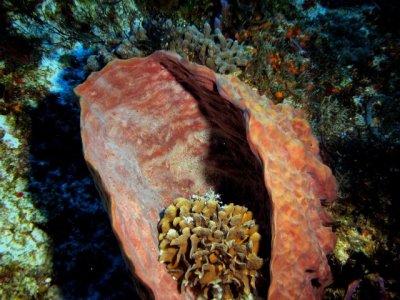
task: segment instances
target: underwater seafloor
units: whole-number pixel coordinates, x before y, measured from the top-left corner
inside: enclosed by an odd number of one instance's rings
[[[108,217],[83,159],[79,125],[80,111],[77,97],[71,92],[74,87],[114,58],[144,57],[160,49],[174,51],[193,62],[206,65],[221,74],[234,74],[276,103],[286,102],[304,110],[320,143],[321,155],[325,163],[332,168],[339,185],[338,198],[329,209],[335,220],[334,228],[337,238],[335,252],[328,257],[335,282],[326,289],[324,299],[400,299],[400,216],[398,190],[400,166],[400,28],[396,25],[400,10],[395,1],[335,1],[293,0],[275,1],[208,0],[109,1],[75,0],[13,1],[3,0],[0,7],[0,299],[136,299],[137,295],[110,225]]]

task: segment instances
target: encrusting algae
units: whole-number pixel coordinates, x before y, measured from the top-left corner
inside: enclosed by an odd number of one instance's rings
[[[198,299],[250,299],[256,295],[256,280],[259,275],[258,270],[262,267],[263,261],[257,254],[261,237],[258,231],[258,227],[252,217],[252,212],[245,207],[233,204],[223,205],[218,202],[219,195],[212,193],[207,193],[203,196],[194,195],[188,199],[180,197],[174,200],[173,204],[167,207],[159,224],[159,230],[160,252],[159,261],[165,264],[169,272],[180,285],[181,291],[189,287],[198,293]]]

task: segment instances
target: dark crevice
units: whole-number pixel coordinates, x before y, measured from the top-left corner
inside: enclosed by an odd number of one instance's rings
[[[197,100],[199,109],[210,127],[209,146],[205,166],[205,177],[208,182],[221,197],[223,202],[236,204],[244,206],[251,210],[263,239],[259,254],[265,261],[261,272],[262,276],[258,281],[259,295],[266,295],[269,284],[269,265],[271,236],[270,221],[270,199],[264,183],[263,172],[263,166],[259,159],[252,151],[247,140],[246,123],[242,111],[220,95],[214,83],[210,83],[210,78],[199,78],[198,74],[195,75],[183,65],[164,56],[160,62],[193,97]]]

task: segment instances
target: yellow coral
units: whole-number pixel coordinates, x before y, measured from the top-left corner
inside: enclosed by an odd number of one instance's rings
[[[257,254],[261,237],[258,231],[258,227],[252,217],[252,213],[242,206],[231,204],[221,206],[218,201],[218,194],[208,193],[202,197],[195,195],[190,199],[178,198],[165,210],[163,218],[159,221],[160,261],[166,265],[167,269],[174,279],[180,283],[181,290],[190,287],[199,293],[199,298],[212,298],[223,299],[246,298],[257,293],[255,283],[258,276],[258,270],[262,267],[263,261]]]

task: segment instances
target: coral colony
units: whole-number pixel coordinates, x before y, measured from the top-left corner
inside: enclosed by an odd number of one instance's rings
[[[252,213],[242,206],[231,204],[221,206],[216,197],[210,197],[209,193],[203,196],[193,195],[190,199],[178,198],[165,210],[164,215],[159,224],[160,255],[159,260],[167,266],[168,271],[179,283],[181,289],[188,287],[198,289],[199,294],[206,299],[211,298],[222,299],[245,298],[256,292],[256,280],[259,275],[257,271],[262,267],[263,260],[257,256],[261,237],[258,231],[258,227],[252,217]],[[220,196],[214,193],[211,196]]]

